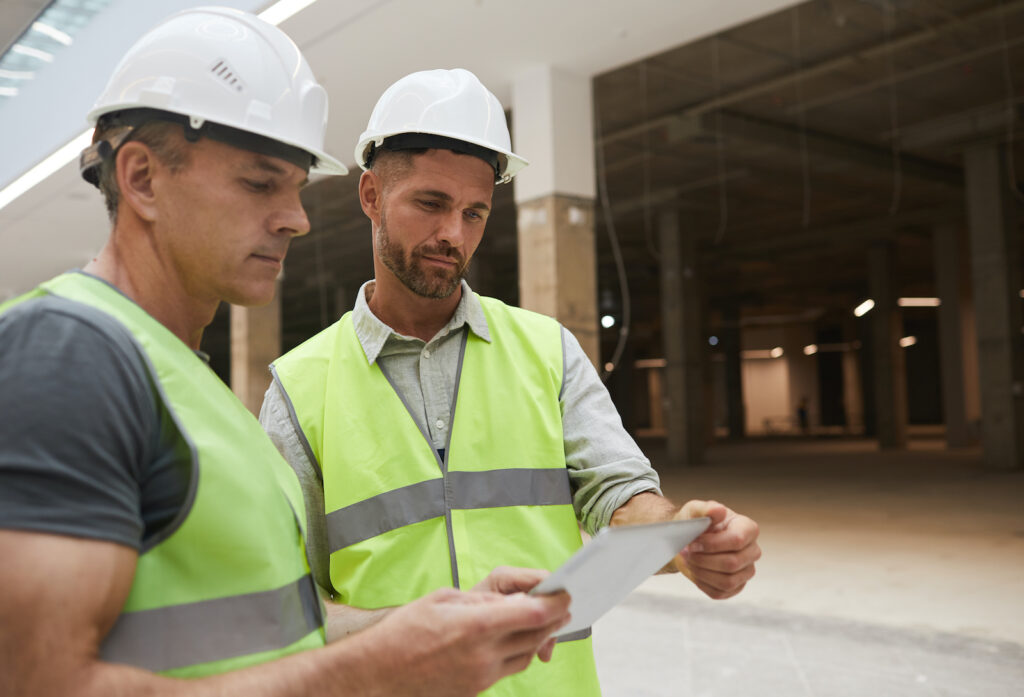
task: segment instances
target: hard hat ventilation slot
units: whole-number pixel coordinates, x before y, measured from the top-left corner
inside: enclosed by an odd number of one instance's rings
[[[210,70],[211,75],[220,81],[227,87],[232,90],[239,93],[244,92],[244,85],[236,73],[224,59],[220,59],[213,64]]]

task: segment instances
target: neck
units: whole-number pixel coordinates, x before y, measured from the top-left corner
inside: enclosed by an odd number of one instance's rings
[[[368,306],[375,316],[397,333],[418,338],[428,343],[448,322],[454,314],[462,297],[462,289],[461,284],[451,296],[442,299],[422,297],[412,292],[387,269],[377,269],[372,296],[368,300]]]
[[[198,350],[204,328],[212,321],[219,302],[215,299],[194,297],[189,293],[183,280],[173,267],[163,261],[155,248],[151,231],[135,230],[130,233],[119,222],[99,254],[85,267],[85,271],[106,281],[117,288],[193,350]]]

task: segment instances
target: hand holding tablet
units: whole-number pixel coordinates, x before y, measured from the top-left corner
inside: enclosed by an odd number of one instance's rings
[[[573,619],[556,636],[571,634],[587,628],[602,615],[621,601],[645,579],[659,570],[686,546],[706,530],[710,523],[709,517],[650,524],[605,528],[553,573],[531,590],[530,595],[552,593],[565,589],[571,596],[570,612]]]

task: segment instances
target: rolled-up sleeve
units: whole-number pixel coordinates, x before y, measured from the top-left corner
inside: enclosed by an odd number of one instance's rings
[[[626,430],[606,388],[575,337],[563,327],[562,332],[565,370],[560,405],[562,414],[565,455],[572,487],[575,511],[585,530],[591,534],[607,526],[614,512],[636,494],[647,491],[661,493],[659,478],[649,461]]]

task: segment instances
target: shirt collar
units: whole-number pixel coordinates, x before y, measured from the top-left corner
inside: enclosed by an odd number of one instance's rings
[[[357,337],[369,363],[374,364],[389,338],[393,336],[405,338],[383,322],[370,310],[367,301],[367,294],[372,292],[376,281],[370,280],[363,284],[358,293],[353,311],[353,326]],[[451,333],[466,325],[476,335],[487,342],[491,341],[488,324],[479,298],[471,289],[466,280],[461,281],[462,297],[449,322],[438,332],[437,337]]]

